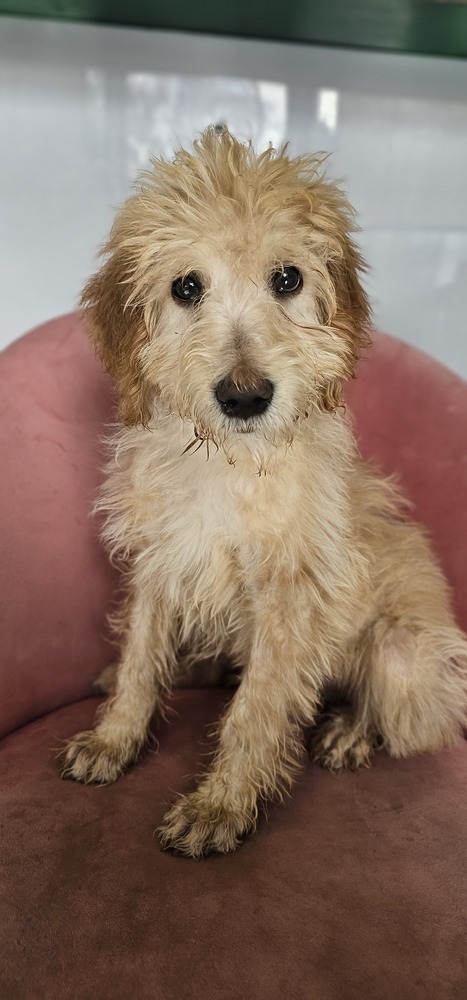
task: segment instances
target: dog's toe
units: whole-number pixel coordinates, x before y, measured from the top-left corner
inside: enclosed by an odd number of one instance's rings
[[[245,816],[224,808],[212,806],[198,790],[186,796],[181,796],[166,814],[158,832],[161,849],[177,854],[200,859],[214,853],[225,854],[234,851],[252,828],[252,824]]]
[[[356,721],[350,711],[346,709],[340,709],[329,714],[319,725],[313,737],[310,750],[311,759],[328,769],[334,771],[349,770],[353,771],[361,767],[369,767],[371,763],[371,757],[375,746],[377,742],[373,735],[366,733],[361,724]]]
[[[111,746],[105,743],[93,729],[78,734],[72,739],[66,743],[58,758],[61,777],[87,784],[91,783],[106,784],[114,782],[124,771],[130,762],[127,754],[123,754],[121,748]]]

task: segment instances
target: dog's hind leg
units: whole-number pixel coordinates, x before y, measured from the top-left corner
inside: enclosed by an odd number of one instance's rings
[[[425,621],[398,621],[382,616],[361,635],[353,651],[353,660],[348,679],[351,688],[353,704],[351,708],[338,709],[322,722],[313,739],[312,758],[332,769],[351,768],[368,763],[372,748],[379,742],[395,757],[402,757],[426,751],[433,752],[454,744],[467,717],[467,640],[454,625],[435,625]]]
[[[467,638],[456,626],[450,608],[448,588],[424,535],[417,526],[396,519],[370,522],[369,540],[373,550],[372,586],[368,598],[370,619],[349,645],[339,673],[344,686],[351,694],[353,703],[353,734],[357,748],[362,735],[372,747],[378,739],[393,757],[402,757],[426,751],[431,752],[453,745],[467,717]],[[319,760],[329,766],[323,741],[334,736],[331,765],[346,766],[355,762],[356,754],[347,752],[352,736],[348,725],[340,721],[341,734],[335,719],[324,723]]]
[[[379,743],[378,736],[374,728],[357,709],[354,705],[349,703],[333,707],[320,716],[316,730],[313,732],[309,749],[310,757],[322,766],[334,771],[347,769],[352,771],[362,766],[369,767],[373,750]]]
[[[86,783],[107,783],[116,780],[123,771],[138,758],[146,742],[150,719],[164,689],[168,687],[175,667],[175,649],[176,643],[170,610],[160,598],[157,602],[147,588],[135,587],[132,599],[127,608],[127,620],[124,627],[121,659],[117,668],[114,694],[101,708],[95,729],[79,733],[65,745],[59,756],[61,776]]]
[[[370,664],[368,677],[363,679],[363,710],[371,719],[381,735],[384,745],[392,756],[401,757],[425,751],[433,752],[454,744],[467,718],[467,640],[455,626],[439,625],[424,622],[411,624],[381,619],[374,627]]]

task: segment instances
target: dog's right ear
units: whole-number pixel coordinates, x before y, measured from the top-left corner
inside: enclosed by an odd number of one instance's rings
[[[92,342],[107,371],[115,378],[120,395],[120,417],[127,426],[147,425],[151,415],[151,394],[142,370],[141,353],[149,338],[142,306],[131,300],[131,265],[125,252],[116,248],[111,239],[103,251],[110,255],[100,270],[89,280],[82,294],[81,303],[84,309],[84,316]]]

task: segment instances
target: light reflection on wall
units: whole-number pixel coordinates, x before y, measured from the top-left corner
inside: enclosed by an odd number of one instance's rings
[[[245,141],[251,138],[258,149],[264,149],[271,143],[276,147],[287,139],[288,89],[284,84],[224,77],[210,77],[139,73],[126,74],[124,85],[124,105],[126,144],[127,148],[126,165],[128,176],[133,179],[136,171],[147,164],[151,153],[171,158],[176,147],[190,145],[194,137],[210,124],[223,123],[239,138]]]
[[[338,119],[339,93],[335,90],[321,89],[318,93],[318,97],[317,120],[331,131],[334,131],[337,125]]]

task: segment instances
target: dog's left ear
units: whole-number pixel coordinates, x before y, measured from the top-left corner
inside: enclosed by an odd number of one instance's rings
[[[142,306],[132,300],[131,260],[112,235],[104,251],[109,257],[102,267],[90,280],[83,291],[81,301],[91,340],[105,367],[116,381],[120,399],[120,417],[127,426],[147,425],[151,415],[150,403],[151,397],[141,365],[141,353],[149,338]]]
[[[351,236],[357,229],[354,213],[345,195],[335,184],[319,178],[312,188],[311,200],[312,210],[310,218],[311,226],[317,235],[321,251],[324,256],[321,287],[317,299],[321,323],[336,335],[339,346],[339,364],[341,372],[338,378],[332,379],[323,387],[319,405],[322,410],[332,412],[342,403],[342,384],[355,376],[356,366],[362,352],[370,343],[368,332],[371,320],[371,312],[368,298],[362,286],[361,276],[366,270],[366,265]]]
[[[368,330],[371,318],[371,312],[368,298],[362,286],[359,275],[367,268],[349,235],[344,235],[342,242],[342,254],[336,257],[332,256],[327,262],[327,269],[333,286],[335,298],[335,313],[330,317],[332,328],[338,332],[345,345],[344,372],[342,378],[329,383],[322,397],[322,409],[333,412],[342,402],[342,386],[345,381],[355,377],[357,363],[365,347],[369,346],[370,340]]]

